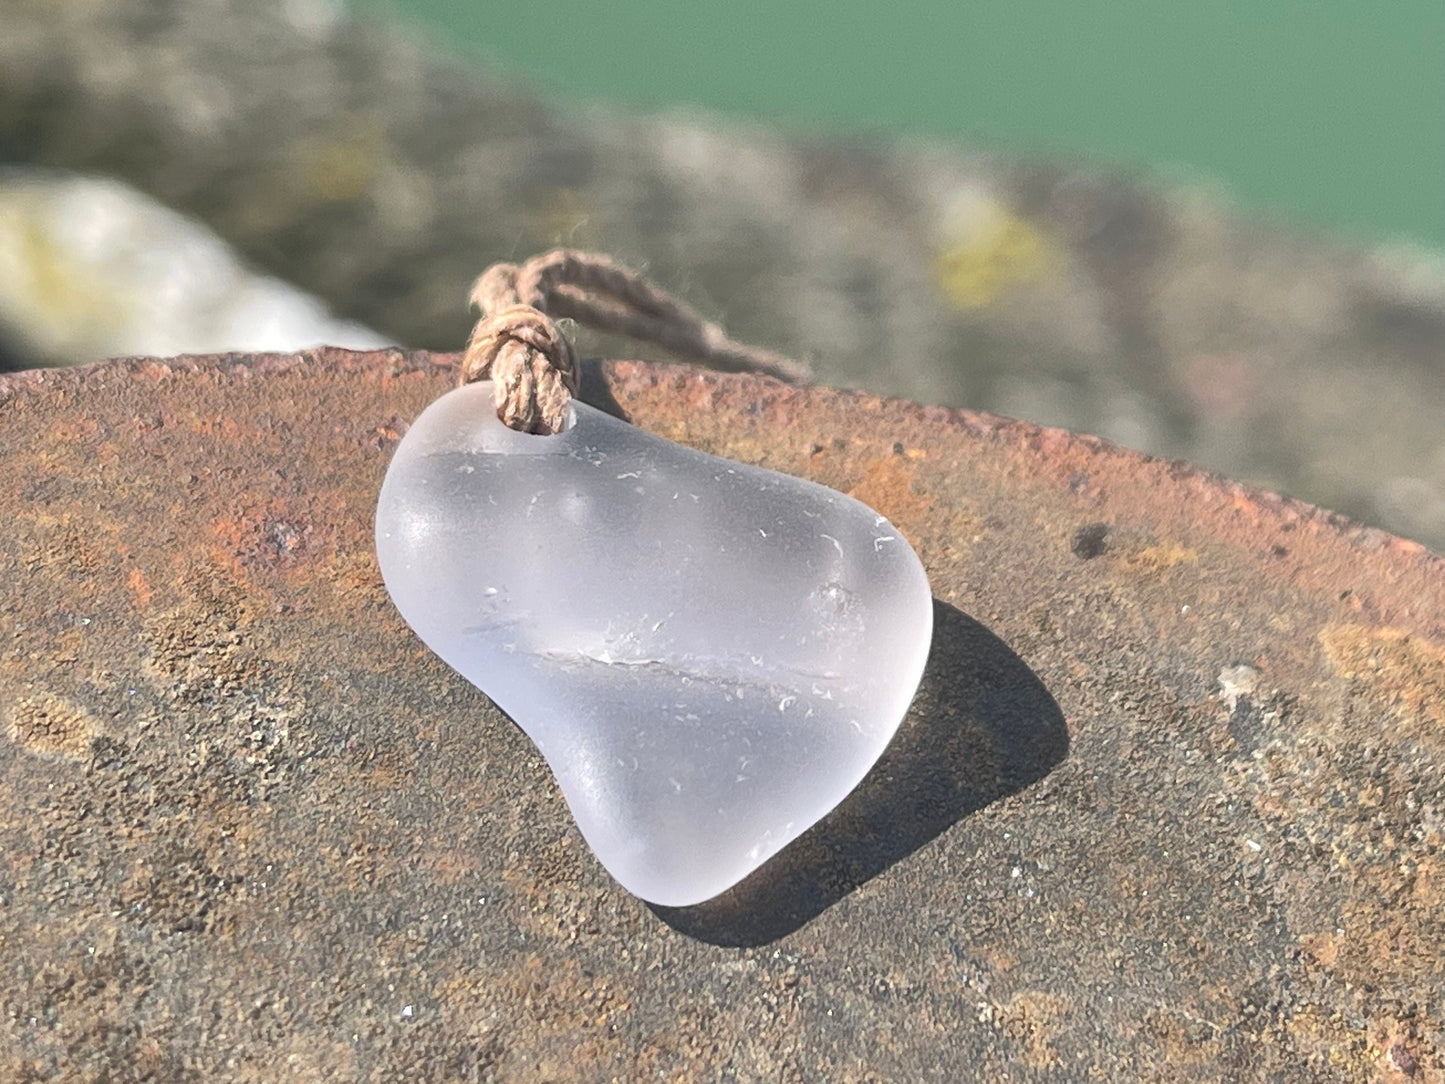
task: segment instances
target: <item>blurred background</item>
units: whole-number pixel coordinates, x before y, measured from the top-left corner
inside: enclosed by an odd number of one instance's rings
[[[563,244],[608,251],[679,293],[738,336],[810,360],[820,381],[1001,413],[1093,433],[1332,507],[1445,551],[1445,10],[1438,1],[1178,4],[1125,0],[1055,4],[803,2],[496,5],[478,0],[0,0],[0,367],[71,364],[114,355],[302,348],[319,342],[459,349],[469,327],[466,287],[487,264]],[[648,350],[582,335],[584,353],[637,357]]]

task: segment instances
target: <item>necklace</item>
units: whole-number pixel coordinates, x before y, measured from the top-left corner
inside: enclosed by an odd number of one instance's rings
[[[871,768],[900,724],[922,675],[931,636],[932,604],[926,577],[915,552],[885,518],[852,498],[813,482],[722,459],[668,441],[572,399],[577,383],[575,356],[546,312],[560,312],[724,365],[795,376],[793,363],[733,343],[694,314],[605,259],[564,252],[487,272],[472,293],[483,312],[462,367],[463,384],[428,406],[399,443],[383,484],[377,510],[377,553],[385,584],[402,616],[430,649],[494,700],[530,737],[549,764],[582,834],[605,867],[627,890],[658,905],[683,906],[709,899],[741,880],[838,804]]]

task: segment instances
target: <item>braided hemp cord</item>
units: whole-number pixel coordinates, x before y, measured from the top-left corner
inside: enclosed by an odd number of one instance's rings
[[[807,378],[807,367],[774,353],[734,342],[718,326],[607,257],[560,249],[536,256],[520,265],[500,263],[487,270],[475,283],[469,299],[481,311],[461,363],[459,384],[491,378],[498,415],[508,427],[530,433],[555,434],[563,428],[568,403],[578,390],[580,372],[574,347],[553,321],[553,317],[570,318],[595,329],[649,341],[678,356],[692,358],[722,370],[760,372],[794,383]]]

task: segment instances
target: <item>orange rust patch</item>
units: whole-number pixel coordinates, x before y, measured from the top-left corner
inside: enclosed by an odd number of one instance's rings
[[[1169,541],[1142,547],[1136,550],[1123,552],[1121,558],[1124,564],[1137,571],[1146,573],[1159,572],[1183,564],[1195,564],[1198,560],[1198,552],[1175,542]]]
[[[1302,949],[1318,966],[1327,970],[1333,969],[1339,962],[1339,943],[1338,936],[1328,931],[1301,934],[1298,939]]]
[[[469,850],[453,848],[434,852],[423,859],[425,867],[435,875],[440,884],[455,884],[483,872],[483,865],[477,855]]]
[[[1337,1013],[1324,1011],[1316,1005],[1306,1005],[1289,1018],[1289,1034],[1315,1065],[1328,1068],[1331,1079],[1363,1082],[1372,1079],[1371,1064],[1375,1056],[1366,1033],[1354,1028]]]
[[[97,721],[85,711],[56,696],[45,694],[20,700],[9,711],[8,737],[18,746],[36,754],[80,759],[89,752],[90,742],[99,732]]]
[[[48,434],[49,438],[59,443],[82,443],[91,441],[99,432],[99,424],[93,419],[82,416],[61,416],[51,427]]]
[[[1374,628],[1363,625],[1328,625],[1319,635],[1327,658],[1337,673],[1346,678],[1362,682],[1375,698],[1402,714],[1437,724],[1445,723],[1445,647],[1395,627]]]
[[[369,547],[340,555],[333,564],[333,581],[339,593],[344,596],[363,595],[366,601],[378,601],[385,589],[373,551]]]
[[[1421,981],[1428,983],[1438,969],[1438,934],[1407,917],[1407,912],[1397,909],[1390,917],[1382,917],[1367,904],[1354,904],[1342,908],[1333,920],[1340,924],[1333,930],[1303,935],[1298,939],[1306,958],[1333,980],[1355,985],[1381,984],[1402,986]],[[1426,888],[1428,895],[1436,898],[1425,900],[1420,913],[1428,914],[1439,905],[1438,893]],[[1408,898],[1409,889],[1397,893],[1387,890],[1387,897],[1402,902]]]
[[[918,525],[929,510],[928,502],[916,493],[912,485],[914,474],[910,460],[903,456],[890,455],[870,463],[865,467],[862,480],[848,491],[849,495],[875,509],[912,537],[919,535]]]
[[[137,609],[144,609],[148,607],[151,601],[153,593],[145,576],[141,569],[134,567],[127,574],[127,586]]]
[[[1166,1063],[1175,1066],[1207,1064],[1217,1054],[1213,1045],[1222,1030],[1219,1025],[1179,1005],[1161,1003],[1153,1006],[1144,1012],[1143,1019],[1149,1034],[1158,1041]]]
[[[328,551],[334,525],[322,518],[318,527],[318,513],[303,501],[276,497],[218,518],[212,522],[212,532],[218,544],[217,557],[234,565],[243,573],[263,571],[285,571],[305,559]]]
[[[1011,997],[1007,1004],[995,1011],[995,1021],[1003,1033],[1023,1048],[1022,1061],[1031,1068],[1047,1068],[1058,1064],[1059,1056],[1051,1044],[1054,1022],[1066,1013],[1067,1006],[1061,998],[1037,991],[1022,991]]]

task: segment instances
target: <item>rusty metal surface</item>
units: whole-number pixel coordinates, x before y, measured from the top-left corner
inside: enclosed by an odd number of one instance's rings
[[[721,902],[682,911],[652,910],[616,888],[591,858],[526,738],[412,638],[385,599],[371,553],[373,499],[397,433],[450,379],[446,358],[325,351],[300,357],[125,363],[0,379],[0,1079],[858,1080],[1097,1079],[1441,1080],[1445,926],[1445,562],[1414,545],[1194,471],[1054,430],[875,398],[631,363],[592,372],[597,398],[660,434],[852,491],[890,517],[918,547],[935,588],[938,634],[923,688],[894,748],[846,805]]]

